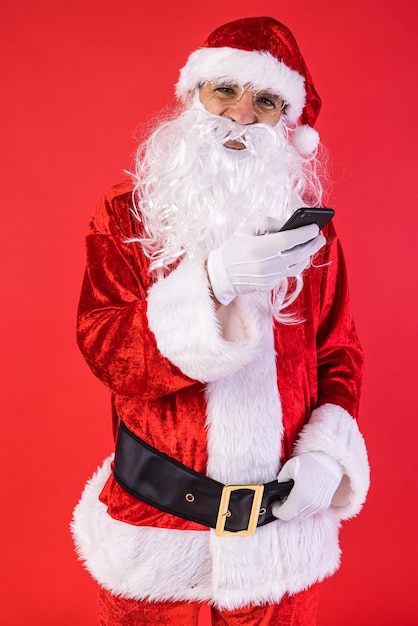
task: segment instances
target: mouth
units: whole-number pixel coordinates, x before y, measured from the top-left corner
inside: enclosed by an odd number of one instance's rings
[[[233,139],[227,141],[223,144],[225,148],[236,150],[242,150],[246,149],[246,145],[243,143],[237,140]]]

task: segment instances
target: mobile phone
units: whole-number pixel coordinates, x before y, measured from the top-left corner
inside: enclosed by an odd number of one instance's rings
[[[328,208],[299,208],[293,213],[289,219],[283,226],[280,231],[288,230],[311,224],[317,224],[320,230],[331,220],[335,213],[334,209]]]

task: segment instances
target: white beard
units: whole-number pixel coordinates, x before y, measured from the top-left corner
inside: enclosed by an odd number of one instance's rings
[[[318,206],[321,197],[312,193],[312,186],[307,190],[305,162],[288,139],[290,132],[282,120],[274,127],[263,124],[242,126],[230,120],[207,113],[200,101],[174,119],[160,125],[138,151],[135,177],[135,217],[142,223],[144,235],[138,240],[151,260],[150,270],[162,277],[179,258],[187,256],[205,258],[211,250],[219,246],[236,231],[244,226],[255,231],[262,230],[268,216],[283,222],[300,206]],[[237,140],[246,146],[244,150],[234,150],[223,146],[227,140]],[[281,308],[295,299],[286,300],[287,282],[279,287]],[[311,205],[302,199],[308,191]],[[302,284],[299,280],[296,289],[299,294]]]
[[[146,236],[140,240],[152,260],[151,269],[166,268],[182,256],[206,255],[245,223],[258,224],[266,215],[283,221],[298,207],[304,205],[302,198],[305,190],[303,161],[290,142],[286,126],[280,122],[274,127],[261,124],[242,126],[225,118],[210,114],[198,107],[193,107],[172,121],[162,124],[139,150],[136,164],[135,191],[137,217],[143,224]],[[235,139],[247,145],[244,150],[232,150],[223,146],[227,139]]]

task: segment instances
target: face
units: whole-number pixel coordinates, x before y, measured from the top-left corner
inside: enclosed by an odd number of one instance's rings
[[[263,123],[273,126],[277,124],[286,106],[284,99],[278,94],[267,89],[256,91],[221,80],[205,82],[200,89],[200,100],[209,113],[227,118],[236,122],[241,125],[247,125],[257,123]],[[240,142],[232,139],[224,144],[226,148],[241,150],[246,147]]]

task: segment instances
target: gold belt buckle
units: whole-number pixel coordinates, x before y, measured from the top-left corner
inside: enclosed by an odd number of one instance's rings
[[[246,536],[254,534],[257,526],[264,489],[264,484],[242,484],[240,485],[225,485],[223,488],[218,513],[215,531],[217,536],[239,535]],[[225,530],[225,527],[229,512],[228,510],[231,494],[234,491],[240,490],[245,489],[254,491],[253,500],[248,524],[247,528],[240,531],[231,531]]]

